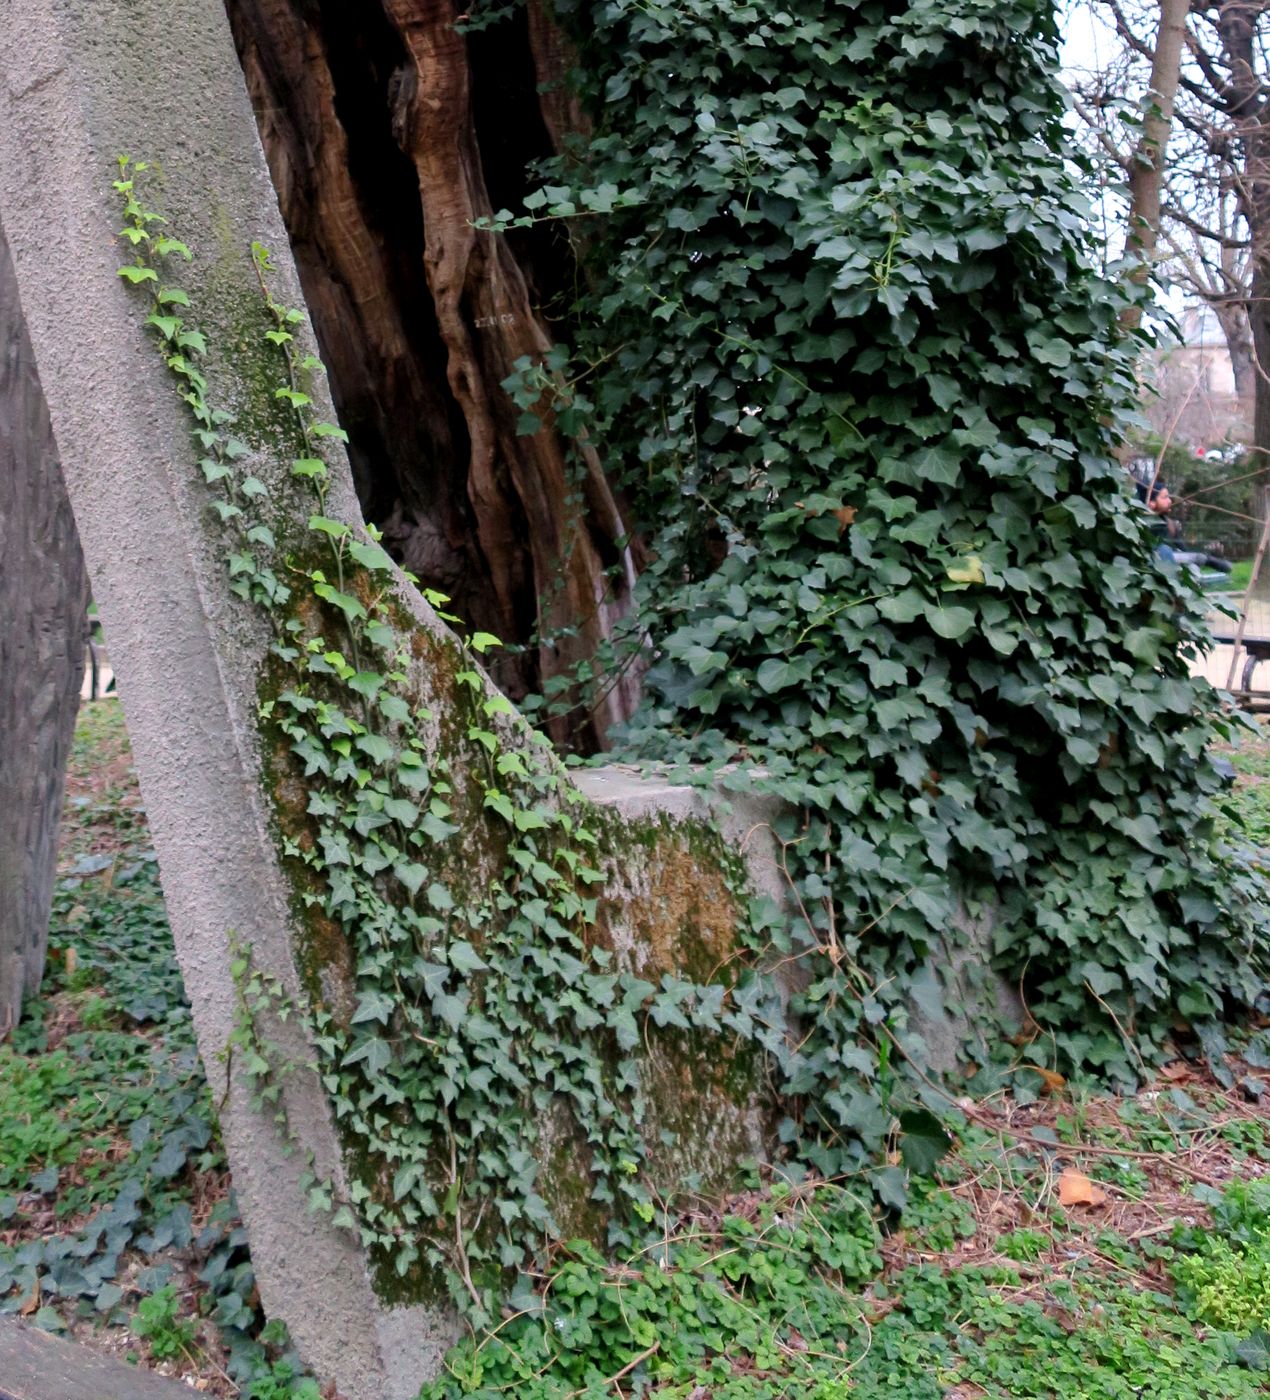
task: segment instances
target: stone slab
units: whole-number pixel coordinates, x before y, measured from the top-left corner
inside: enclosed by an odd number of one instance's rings
[[[189,1400],[197,1392],[182,1384],[113,1360],[49,1334],[21,1320],[0,1318],[0,1400]]]
[[[101,618],[110,643],[201,1051],[218,1102],[226,1095],[222,1126],[266,1312],[286,1321],[306,1361],[358,1400],[410,1400],[455,1334],[449,1315],[379,1305],[358,1243],[308,1210],[301,1180],[311,1157],[319,1174],[343,1185],[342,1150],[316,1075],[290,1075],[285,1095],[299,1150],[290,1149],[237,1075],[227,1085],[224,1055],[235,1021],[231,935],[253,948],[257,965],[295,988],[289,887],[279,864],[260,776],[257,683],[267,638],[258,622],[228,595],[221,544],[208,529],[187,416],[121,282],[116,158],[123,153],[156,163],[153,197],[196,254],[184,283],[195,300],[237,412],[260,410],[243,386],[261,306],[249,249],[257,238],[275,250],[277,295],[299,306],[299,285],[222,5],[172,5],[169,0],[0,0],[0,210],[18,277],[19,292]],[[329,513],[359,518],[347,469],[336,476]],[[302,1035],[283,1029],[274,1038],[289,1060],[310,1059]]]

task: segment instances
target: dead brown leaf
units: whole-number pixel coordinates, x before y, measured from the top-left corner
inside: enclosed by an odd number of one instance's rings
[[[1038,1075],[1042,1081],[1042,1092],[1047,1095],[1057,1094],[1065,1088],[1067,1081],[1063,1075],[1057,1072],[1035,1064],[1025,1064],[1021,1067],[1027,1069]]]
[[[1107,1195],[1103,1189],[1092,1182],[1089,1177],[1074,1168],[1064,1168],[1059,1179],[1059,1201],[1065,1207],[1080,1205],[1099,1206],[1106,1203]]]

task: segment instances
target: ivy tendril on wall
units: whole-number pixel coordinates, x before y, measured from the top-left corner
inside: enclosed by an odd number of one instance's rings
[[[611,955],[586,937],[596,911],[596,837],[585,825],[587,809],[545,743],[515,719],[509,702],[486,691],[475,657],[498,643],[487,633],[454,643],[453,681],[465,711],[449,758],[435,748],[433,717],[410,693],[409,627],[395,626],[394,569],[373,528],[364,535],[326,513],[331,472],[324,453],[343,430],[313,417],[312,379],[323,367],[295,343],[304,316],[273,298],[269,252],[252,248],[264,305],[262,332],[278,369],[273,399],[286,410],[282,441],[254,445],[284,454],[290,477],[311,493],[313,509],[302,540],[279,539],[285,524],[267,519],[271,488],[243,467],[253,450],[233,433],[231,414],[216,406],[203,367],[210,347],[192,323],[191,299],[167,277],[167,266],[192,257],[142,198],[148,165],[121,156],[116,182],[133,259],[118,274],[148,299],[147,324],[190,414],[202,473],[228,542],[226,561],[232,591],[269,619],[273,673],[260,709],[265,745],[275,736],[303,785],[303,808],[283,834],[312,935],[333,921],[351,954],[352,1004],[341,1012],[313,970],[297,1003],[234,942],[239,1013],[230,1053],[286,1133],[285,1080],[297,1067],[282,1061],[266,1035],[269,1018],[304,1017],[350,1165],[347,1197],[311,1173],[310,1202],[358,1235],[377,1266],[382,1291],[408,1287],[428,1297],[443,1288],[477,1325],[495,1318],[505,1272],[524,1267],[561,1228],[539,1186],[541,1125],[561,1121],[592,1163],[591,1200],[609,1216],[615,1241],[647,1226],[656,1213],[640,1178],[645,1155],[637,1052],[649,1017],[702,1033],[720,1029],[721,998],[669,977],[659,987],[610,967]],[[498,836],[499,877],[478,890],[462,880],[455,771],[479,773],[482,809]]]

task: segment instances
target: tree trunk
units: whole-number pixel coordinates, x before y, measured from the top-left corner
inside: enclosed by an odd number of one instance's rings
[[[342,421],[348,430],[357,484],[367,515],[385,528],[389,545],[424,584],[449,595],[465,622],[524,649],[495,662],[497,679],[516,700],[595,654],[628,610],[637,565],[622,514],[594,448],[580,435],[564,436],[546,399],[535,410],[543,426],[530,436],[517,434],[520,412],[501,385],[521,361],[543,362],[555,343],[550,317],[560,318],[572,277],[568,242],[548,224],[507,236],[472,227],[529,192],[528,168],[583,121],[562,80],[569,54],[540,3],[496,28],[466,36],[454,27],[461,9],[450,0],[367,0],[355,8],[333,0],[225,0]],[[593,709],[554,721],[551,736],[561,744],[593,751],[609,725],[631,713],[638,694],[634,680],[624,679]]]
[[[1140,138],[1132,157],[1129,176],[1130,200],[1125,256],[1139,260],[1131,279],[1145,285],[1158,242],[1165,155],[1169,138],[1179,80],[1186,19],[1190,9],[1190,0],[1160,0],[1160,21],[1153,55],[1148,104]],[[1126,309],[1120,318],[1126,329],[1135,330],[1141,322],[1141,307],[1135,305]]]
[[[1252,333],[1246,308],[1243,302],[1226,298],[1210,302],[1230,354],[1235,391],[1241,405],[1250,411],[1255,396],[1255,368]]]
[[[0,228],[0,803],[0,1039],[16,1025],[24,998],[37,991],[44,971],[64,780],[83,673],[88,586],[84,564],[18,299],[16,279],[3,233]]]

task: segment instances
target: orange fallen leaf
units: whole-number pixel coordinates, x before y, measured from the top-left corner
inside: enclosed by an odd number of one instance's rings
[[[839,533],[840,537],[855,520],[857,513],[857,507],[842,506],[832,512],[839,522],[840,529]]]
[[[20,1316],[28,1317],[37,1312],[41,1305],[41,1289],[40,1282],[37,1278],[31,1297],[22,1304],[19,1310]]]
[[[1052,1095],[1058,1093],[1065,1087],[1067,1082],[1064,1076],[1057,1072],[1035,1064],[1024,1064],[1022,1067],[1038,1075],[1042,1081],[1042,1092],[1047,1095]]]
[[[1162,1068],[1161,1073],[1163,1077],[1171,1081],[1177,1081],[1190,1077],[1192,1072],[1189,1066],[1183,1061],[1173,1061]]]
[[[1084,1205],[1095,1206],[1104,1204],[1107,1199],[1106,1192],[1095,1184],[1083,1173],[1073,1168],[1065,1168],[1059,1177],[1059,1201],[1064,1206]]]

